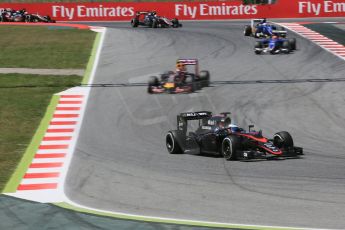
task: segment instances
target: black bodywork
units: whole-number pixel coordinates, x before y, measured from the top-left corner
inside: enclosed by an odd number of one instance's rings
[[[12,9],[6,9],[2,11],[1,12],[0,21],[5,22],[38,22],[51,23],[55,23],[56,21],[51,19],[49,15],[44,16],[37,14],[30,14],[26,11],[25,7],[24,9],[18,10],[17,11]]]
[[[37,22],[50,23],[54,23],[57,21],[50,19],[52,18],[48,15],[43,16],[38,14],[31,14],[30,17],[30,22]]]
[[[133,27],[144,26],[152,28],[171,28],[169,27],[175,28],[182,27],[182,25],[177,18],[169,19],[165,17],[161,16],[158,16],[155,11],[140,11],[136,12],[135,17],[131,19],[131,26]]]
[[[275,134],[271,140],[262,136],[262,131],[257,131],[253,130],[254,125],[250,125],[248,131],[241,128],[232,129],[231,124],[230,113],[222,113],[218,115],[213,115],[208,111],[201,111],[199,112],[192,112],[182,113],[177,116],[177,130],[172,130],[167,133],[166,138],[166,145],[169,153],[174,154],[191,152],[196,154],[201,153],[212,154],[222,156],[228,160],[240,160],[263,159],[280,159],[288,157],[296,157],[303,154],[303,148],[294,146],[292,138],[288,132],[282,131]],[[193,120],[199,120],[198,128],[192,132],[187,132],[187,122]]]
[[[29,20],[30,16],[25,9],[18,10],[8,9],[3,9],[5,10],[1,11],[0,20],[2,22],[29,22]]]

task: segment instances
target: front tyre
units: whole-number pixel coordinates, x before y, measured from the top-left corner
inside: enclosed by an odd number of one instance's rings
[[[255,43],[254,50],[255,54],[261,54],[262,52],[263,45],[262,42],[258,41]]]
[[[291,50],[291,46],[289,42],[290,41],[284,41],[282,45],[282,47],[284,51],[282,51],[286,54],[289,54]]]
[[[181,154],[182,152],[182,150],[179,144],[178,139],[178,133],[174,130],[170,131],[169,131],[166,136],[166,145],[167,149],[170,154]]]
[[[229,136],[225,138],[224,138],[222,142],[221,151],[222,156],[227,160],[237,160],[237,154],[236,152],[238,148],[239,144],[239,142],[237,138],[233,136]]]
[[[178,28],[180,25],[179,20],[177,18],[173,18],[175,19],[172,19],[172,27],[174,28]]]
[[[284,131],[282,131],[275,134],[274,134],[273,138],[273,142],[275,146],[281,149],[288,149],[293,147],[294,145],[293,140],[291,136],[288,132]]]

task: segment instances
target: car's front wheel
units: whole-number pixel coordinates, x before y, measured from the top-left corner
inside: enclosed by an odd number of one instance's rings
[[[225,138],[224,138],[222,142],[221,151],[222,156],[227,160],[237,160],[237,152],[236,154],[238,147],[239,143],[238,139],[234,136],[229,136]]]
[[[284,48],[284,53],[287,54],[289,54],[291,50],[291,46],[289,42],[290,41],[284,41],[282,45],[283,50]]]
[[[292,148],[294,145],[293,140],[291,136],[288,132],[284,131],[282,131],[275,134],[274,134],[273,138],[273,142],[275,146],[281,149],[285,149]]]
[[[255,54],[261,54],[262,52],[262,48],[263,46],[261,42],[259,41],[258,40],[255,44],[254,49]]]

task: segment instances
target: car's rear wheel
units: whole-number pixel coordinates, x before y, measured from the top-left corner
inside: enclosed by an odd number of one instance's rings
[[[170,154],[181,154],[182,152],[182,150],[179,144],[178,139],[178,133],[174,130],[171,131],[170,130],[166,136],[166,145],[167,149]]]
[[[284,131],[282,131],[275,134],[274,134],[273,138],[273,142],[275,146],[281,149],[285,149],[292,148],[294,145],[293,140],[291,136],[288,132]]]
[[[157,28],[158,26],[158,22],[155,18],[152,22],[152,28]]]
[[[138,27],[139,22],[138,19],[135,18],[131,20],[131,25],[134,29],[134,27]]]
[[[221,151],[222,156],[227,160],[237,160],[237,154],[236,152],[238,148],[239,142],[239,140],[234,136],[229,136],[225,138],[224,138],[222,142]]]
[[[295,38],[291,38],[287,41],[289,41],[291,50],[296,50],[296,39]]]
[[[149,79],[148,84],[151,86],[158,86],[159,82],[158,78],[155,76],[151,76]]]
[[[209,71],[205,70],[201,71],[200,70],[199,77],[201,82],[202,80],[202,86],[207,87],[209,86],[210,76],[210,75]]]
[[[245,26],[244,32],[244,36],[250,36],[252,34],[252,30],[251,26],[247,25],[248,26]]]
[[[157,77],[156,76],[152,76],[149,78],[148,85],[148,93],[152,93],[152,87],[156,87],[159,86],[159,81]]]

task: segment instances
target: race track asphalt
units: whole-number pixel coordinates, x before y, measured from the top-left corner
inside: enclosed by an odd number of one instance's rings
[[[177,57],[198,58],[201,70],[210,70],[211,80],[219,83],[192,94],[176,95],[148,95],[145,86],[125,87],[93,87],[91,92],[76,149],[69,171],[65,188],[67,196],[74,202],[98,209],[142,215],[243,224],[320,228],[345,228],[345,134],[345,90],[345,62],[305,39],[297,36],[297,51],[288,55],[255,55],[253,51],[254,39],[243,35],[244,22],[185,22],[183,28],[169,29],[130,28],[128,24],[109,24],[94,84],[146,83],[149,76],[174,68]],[[215,112],[231,111],[234,122],[243,127],[255,123],[257,129],[262,129],[265,136],[271,137],[276,131],[288,130],[294,138],[295,144],[304,148],[306,154],[300,159],[269,161],[241,162],[226,161],[222,158],[186,154],[178,155],[169,155],[165,147],[165,135],[167,131],[176,127],[176,116],[179,112],[209,110]],[[299,79],[315,79],[310,81]]]

